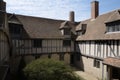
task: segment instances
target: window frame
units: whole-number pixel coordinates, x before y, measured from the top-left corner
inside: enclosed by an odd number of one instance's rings
[[[120,20],[118,21],[117,21],[106,23],[106,31],[107,33],[112,32],[120,32]]]
[[[93,61],[94,67],[99,68],[100,68],[100,60],[94,59],[94,63]]]
[[[71,47],[71,40],[63,40],[63,47]]]
[[[9,29],[10,33],[16,35],[20,35],[22,33],[22,29],[23,25],[22,24],[10,23],[9,24]]]
[[[64,28],[64,35],[70,35],[71,33],[69,28]]]

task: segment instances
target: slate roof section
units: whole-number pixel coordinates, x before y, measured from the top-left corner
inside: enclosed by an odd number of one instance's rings
[[[60,28],[58,29],[68,28],[72,28],[68,26],[68,21],[64,21],[66,22],[62,22]]]
[[[78,26],[78,22],[73,22],[61,20],[57,20],[44,18],[38,17],[27,16],[23,15],[13,14],[8,13],[9,22],[17,22],[13,19],[15,19],[22,24],[24,29],[28,35],[29,37],[34,39],[35,38],[40,38],[38,39],[42,38],[46,39],[44,38],[51,39],[61,39],[65,38],[64,35],[63,36],[61,32],[60,29],[68,27],[69,28],[71,28],[71,32],[76,35],[75,29],[76,27],[77,24]],[[13,21],[10,21],[11,20]]]
[[[43,18],[29,16],[19,15],[15,14],[15,15],[23,25],[23,27],[31,39],[32,38],[53,38],[51,39],[56,38],[63,38],[63,37],[59,29],[60,26],[62,22],[65,22],[62,20],[58,20]]]
[[[120,68],[120,58],[110,57],[106,58],[105,58],[103,62],[103,64],[115,67]]]
[[[106,33],[106,24],[105,24],[107,20],[107,22],[111,22],[113,19],[113,21],[116,20],[120,20],[120,17],[119,11],[117,10],[111,12],[98,16],[95,20],[89,19],[84,21],[80,21],[82,22],[76,27],[76,31],[77,30],[81,29],[82,26],[81,25],[82,23],[87,24],[86,33],[84,35],[80,36],[78,36],[76,40],[78,41],[83,40],[116,40],[120,39],[120,32],[114,32]],[[119,17],[119,18],[116,18],[115,19],[115,14],[118,14],[116,16]],[[112,16],[114,17],[111,17]]]
[[[113,14],[113,15],[110,16],[107,21],[104,21],[107,23],[115,21],[120,20],[120,10],[116,10]]]

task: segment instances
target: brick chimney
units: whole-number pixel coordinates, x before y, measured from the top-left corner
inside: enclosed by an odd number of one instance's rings
[[[0,27],[4,25],[5,25],[6,12],[6,3],[2,0],[0,0]]]
[[[91,2],[91,19],[97,19],[95,18],[99,16],[99,2],[95,0]]]
[[[0,11],[6,11],[6,2],[5,2],[2,0],[0,0]]]
[[[70,22],[74,22],[74,11],[71,11],[69,15],[69,20]]]

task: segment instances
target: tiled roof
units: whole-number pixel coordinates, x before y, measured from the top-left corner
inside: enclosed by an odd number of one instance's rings
[[[105,58],[103,62],[104,64],[115,67],[120,68],[120,58],[119,58],[107,57],[109,58]]]
[[[76,26],[76,31],[78,31],[82,29],[82,24],[87,24],[89,21],[89,19],[81,22],[80,23],[80,24]]]
[[[120,20],[120,10],[116,10],[107,20],[106,22],[105,20],[106,23],[118,20]]]
[[[104,23],[109,22],[116,20],[120,20],[120,15],[118,10],[117,10],[110,12],[99,16],[95,19],[94,20],[90,19],[84,21],[80,21],[82,22],[76,27],[76,30],[82,29],[80,28],[82,27],[81,24],[87,24],[86,33],[84,35],[80,36],[78,36],[76,40],[78,41],[81,40],[105,40],[116,39],[120,39],[120,32],[114,33],[109,33],[111,34],[106,33],[106,24]]]
[[[64,21],[66,22],[62,22],[60,28],[60,29],[67,28],[72,28],[68,26],[68,21]]]
[[[62,22],[65,22],[62,20],[58,20],[43,18],[35,17],[20,15],[16,15],[15,13],[15,15],[23,25],[23,27],[31,39],[32,38],[63,38],[63,37],[59,29],[60,26]]]
[[[78,26],[78,22],[74,22],[66,21],[62,23],[61,24],[60,29],[66,28],[70,28],[72,33],[75,35],[76,35],[76,29],[75,31],[77,24]]]
[[[64,38],[64,37],[61,32],[60,29],[68,27],[69,28],[71,28],[72,33],[75,34],[76,34],[75,30],[75,26],[79,24],[76,22],[74,23],[69,21],[59,20],[49,19],[45,18],[35,17],[20,15],[13,14],[13,15],[12,14],[8,14],[9,19],[12,15],[13,16],[16,16],[14,17],[18,19],[16,19],[18,23],[19,21],[23,26],[23,27],[30,38],[53,38],[51,39],[56,38]],[[14,21],[15,23],[15,20]]]

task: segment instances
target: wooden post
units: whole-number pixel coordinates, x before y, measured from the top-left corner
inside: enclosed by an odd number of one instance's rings
[[[102,80],[104,80],[104,64],[102,62]]]

